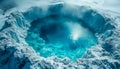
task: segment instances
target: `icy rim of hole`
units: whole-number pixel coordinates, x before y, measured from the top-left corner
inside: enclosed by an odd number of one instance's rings
[[[96,65],[99,68],[111,68],[112,65],[112,68],[119,68],[118,66],[120,65],[119,60],[119,52],[118,54],[116,53],[120,51],[117,48],[117,44],[116,46],[115,44],[116,47],[110,43],[115,41],[114,38],[116,39],[120,39],[119,38],[116,34],[117,32],[118,34],[120,33],[116,31],[120,29],[116,27],[118,26],[114,26],[117,28],[113,31],[108,29],[101,33],[100,31],[98,34],[98,38],[100,38],[100,44],[97,46],[87,51],[83,58],[71,64],[69,64],[69,61],[65,59],[61,59],[53,57],[54,58],[46,58],[46,59],[41,57],[36,54],[32,48],[28,47],[24,39],[25,39],[26,33],[28,32],[26,32],[29,26],[30,21],[26,19],[22,13],[18,12],[14,12],[10,14],[3,23],[5,23],[1,29],[0,30],[1,33],[0,34],[1,44],[0,42],[1,48],[0,46],[1,52],[2,57],[8,57],[10,58],[7,60],[11,59],[11,61],[7,62],[0,61],[2,64],[2,66],[0,65],[3,69],[5,68],[4,64],[7,64],[8,67],[12,69],[15,69],[20,67],[27,68],[32,68],[30,69],[39,68],[53,68],[53,69],[61,67],[62,68],[81,68],[92,68]],[[107,18],[102,17],[103,19],[107,19],[105,21],[106,24],[104,24],[101,26],[99,27],[107,27],[111,24],[109,23],[115,23],[115,21],[113,22],[109,17]],[[2,55],[3,53],[6,54],[10,54],[8,55]],[[15,63],[19,61],[20,63],[17,64]],[[23,62],[25,62],[24,64],[20,64]],[[111,56],[110,53],[114,54]],[[99,21],[99,16],[98,18],[98,23]],[[112,37],[113,35],[115,35],[115,37]],[[109,59],[111,57],[112,61]],[[29,16],[32,14],[29,12],[30,15]],[[91,20],[92,20],[91,18],[88,22]],[[114,53],[114,49],[116,50]],[[6,58],[5,59],[1,59],[4,60],[8,58]],[[117,23],[119,20],[118,18]],[[31,18],[35,19],[32,17],[31,17]],[[9,56],[13,55],[12,56],[12,57]],[[108,62],[106,63],[104,63],[104,62]],[[91,14],[90,11],[89,13]],[[104,29],[106,28],[101,28]],[[98,28],[97,31],[99,30]],[[98,54],[93,54],[96,53]],[[105,57],[110,57],[108,58]],[[20,66],[23,65],[25,66]],[[116,43],[118,43],[117,41]],[[108,48],[109,46],[109,50]],[[99,60],[98,58],[99,56]],[[37,60],[37,64],[36,62]],[[62,62],[62,66],[61,64]],[[22,60],[24,61],[21,61]],[[11,63],[13,64],[10,64]],[[15,65],[17,66],[14,66]]]
[[[79,6],[81,7],[74,6],[70,8],[68,7],[71,5],[65,5],[67,4],[59,3],[61,4],[57,4],[49,6],[47,9],[45,9],[41,7],[42,8],[38,7],[33,7],[30,9],[29,10],[26,14],[26,11],[24,14],[27,19],[31,21],[31,22],[40,18],[44,18],[51,15],[56,15],[61,16],[65,17],[64,16],[69,18],[70,17],[71,19],[75,19],[79,21],[82,21],[83,22],[82,25],[85,26],[90,29],[91,32],[92,30],[92,33],[97,34],[95,33],[99,34],[103,33],[108,30],[111,29],[112,29],[115,27],[109,24],[111,23],[107,23],[105,19],[98,13],[90,9],[88,8],[90,7]],[[102,28],[102,27],[104,24],[105,26]],[[35,12],[37,13],[34,13]],[[83,24],[84,23],[86,24]]]

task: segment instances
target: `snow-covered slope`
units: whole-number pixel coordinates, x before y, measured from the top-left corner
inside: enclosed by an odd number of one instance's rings
[[[25,4],[19,6],[11,6],[15,8],[10,9],[11,7],[9,9],[2,9],[5,6],[2,6],[2,7],[0,11],[0,69],[120,69],[120,35],[119,37],[120,31],[120,13],[115,11],[103,9],[102,8],[96,9],[99,8],[94,6],[90,6],[90,3],[84,3],[83,1],[79,1],[80,4],[76,3],[71,4],[71,2],[67,2],[65,1],[61,2],[57,2],[53,3],[53,1],[48,3],[41,1],[34,2],[33,5],[32,2],[34,1],[30,0],[32,1],[25,0],[27,1],[25,2],[22,0]],[[74,62],[69,62],[71,61],[67,58],[62,59],[55,56],[45,58],[39,55],[39,53],[36,53],[33,48],[29,46],[25,39],[27,36],[27,32],[31,25],[30,25],[32,21],[37,20],[35,19],[43,18],[50,15],[50,14],[54,14],[49,10],[50,7],[56,8],[54,13],[55,15],[56,14],[69,16],[78,19],[76,18],[83,20],[86,24],[94,33],[98,40],[98,45],[94,46],[88,50],[87,51],[83,56],[83,57]],[[26,3],[28,6],[27,7],[23,7]],[[19,5],[19,0],[18,1],[18,2],[13,1]],[[32,4],[32,5],[28,5],[28,4],[28,2]],[[41,2],[43,2],[44,3],[40,5]],[[0,2],[3,3],[4,5],[4,2]]]

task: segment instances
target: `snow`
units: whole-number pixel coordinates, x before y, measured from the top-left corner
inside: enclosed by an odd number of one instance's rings
[[[74,69],[76,68],[81,69],[96,69],[96,67],[99,69],[105,68],[108,69],[119,69],[120,67],[120,45],[119,40],[120,42],[120,35],[119,37],[120,31],[120,15],[119,8],[120,4],[119,0],[104,0],[102,3],[101,0],[95,1],[88,1],[88,0],[72,2],[74,1],[64,1],[62,2],[67,2],[68,6],[64,6],[62,7],[67,7],[72,6],[72,8],[63,9],[62,14],[66,14],[67,13],[72,15],[70,16],[73,16],[81,18],[86,21],[87,25],[89,25],[94,31],[96,36],[97,36],[99,43],[97,46],[94,46],[88,50],[86,52],[83,56],[84,57],[80,58],[75,62],[73,62],[71,63],[68,58],[62,59],[55,56],[50,57],[46,58],[39,56],[39,54],[35,52],[33,48],[29,46],[28,45],[25,40],[25,38],[27,35],[27,30],[28,30],[30,26],[30,22],[38,18],[41,18],[46,16],[50,14],[46,13],[49,11],[45,9],[44,8],[46,7],[47,9],[51,4],[55,5],[52,3],[50,3],[47,1],[46,5],[43,9],[44,11],[42,13],[45,12],[44,15],[40,14],[41,12],[39,9],[41,9],[41,6],[39,5],[39,1],[37,0],[33,2],[33,0],[30,1],[26,0],[27,1],[21,0],[17,0],[14,2],[18,4],[18,6],[13,7],[17,9],[17,11],[11,9],[11,11],[9,14],[7,13],[4,14],[6,15],[0,14],[0,59],[0,69],[15,69],[19,68],[28,69],[40,69],[38,68],[45,69],[49,69],[47,68],[56,69],[65,69],[63,68],[71,69],[69,68]],[[79,9],[75,10],[78,7],[82,7],[86,9],[88,10],[86,11],[93,10],[96,12],[85,12],[84,19],[82,16],[78,16],[78,14],[80,10]],[[88,18],[87,15],[97,12],[95,16],[91,15]],[[66,10],[73,10],[72,12],[75,14],[71,14],[71,11],[67,12],[64,12]],[[106,31],[107,33],[108,34],[112,34],[110,35],[106,36]],[[37,7],[38,11],[34,8],[33,7]],[[107,32],[109,30],[111,30],[111,32]],[[50,2],[54,2],[55,1],[50,1]],[[15,0],[11,0],[11,2],[13,1]],[[24,9],[24,5],[26,6]],[[32,12],[30,9],[32,8]],[[102,19],[102,23],[100,22]],[[60,1],[59,6],[61,3]],[[37,2],[37,5],[33,5],[36,4]],[[4,1],[8,2],[5,0],[4,0]],[[21,3],[18,2],[22,1],[21,2]],[[16,8],[20,7],[19,8],[19,9]],[[36,12],[38,13],[33,13]],[[48,3],[48,7],[47,5]],[[27,10],[26,8],[27,6]]]

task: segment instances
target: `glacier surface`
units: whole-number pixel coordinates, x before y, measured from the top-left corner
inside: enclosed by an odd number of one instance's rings
[[[16,0],[10,0],[10,3],[6,0],[1,0],[0,3],[0,69],[120,69],[120,35],[119,37],[120,31],[120,13],[119,11],[107,9],[98,6],[102,4],[96,5],[100,2],[95,2],[91,3],[91,2],[80,1],[72,3],[74,1],[55,1],[49,0],[51,1],[31,0],[22,1]],[[55,49],[58,50],[51,53],[56,55],[53,55],[49,54],[46,50],[48,48],[42,48],[41,52],[39,53],[34,50],[38,50],[39,46],[44,46],[45,44],[44,40],[48,42],[49,45],[49,43],[53,43],[59,41],[58,36],[61,41],[60,44],[64,44],[67,43],[69,44],[70,39],[66,38],[69,32],[69,27],[74,31],[71,33],[76,33],[73,25],[71,22],[76,23],[78,27],[77,28],[75,24],[75,28],[81,29],[88,28],[87,33],[85,30],[84,33],[86,34],[82,34],[82,37],[87,34],[88,35],[84,38],[88,38],[86,42],[91,42],[87,44],[83,42],[82,42],[85,48],[84,54],[78,58],[74,57],[75,61],[71,62],[70,58],[71,59],[73,60],[73,56],[74,54],[81,55],[81,52],[77,54],[78,53],[80,49],[78,48],[77,52],[74,53],[73,50],[69,54],[68,50],[64,51],[66,52],[65,56],[70,55],[66,58],[60,55],[60,58],[58,53],[59,49]],[[60,19],[60,22],[59,26],[65,31],[61,32],[60,30],[56,30],[55,34],[51,33],[53,29],[50,23],[53,23],[54,27],[58,28],[58,26],[55,21],[59,22],[59,20]],[[72,27],[70,26],[67,28],[63,26],[69,26],[66,22],[70,23],[69,25],[72,24]],[[61,34],[65,34],[61,38],[56,32]],[[54,16],[61,17],[57,19],[50,19],[56,17]],[[71,49],[75,48],[79,45],[71,45],[75,47],[71,48]],[[49,39],[46,39],[47,35],[50,35]],[[76,34],[73,38],[73,40],[76,40]],[[76,32],[80,35],[82,32],[78,33],[78,31]],[[80,25],[79,27],[78,22],[79,20]],[[43,33],[41,36],[39,32]],[[19,2],[23,3],[22,6]],[[52,37],[51,35],[56,35]],[[34,34],[34,32],[36,33],[38,34]],[[38,37],[42,37],[42,39],[40,38]],[[58,48],[60,47],[62,46],[58,46]],[[93,41],[89,41],[92,40],[93,38]],[[63,53],[60,54],[64,54],[64,52]],[[47,56],[47,58],[44,57]],[[48,25],[46,24],[49,23]],[[56,39],[53,38],[58,38]],[[96,45],[94,46],[91,45]]]

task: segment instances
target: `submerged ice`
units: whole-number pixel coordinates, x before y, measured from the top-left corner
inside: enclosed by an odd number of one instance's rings
[[[38,19],[32,22],[31,25],[30,29],[28,31],[28,36],[26,38],[27,43],[31,46],[38,52],[39,52],[41,56],[45,57],[56,56],[62,58],[68,57],[69,58],[73,61],[74,61],[83,56],[83,55],[86,51],[88,49],[92,46],[96,45],[97,44],[97,40],[94,33],[89,30],[89,28],[82,26],[85,24],[81,21],[78,21],[75,19],[70,18],[62,16],[56,15],[50,15],[50,16],[43,18]]]

